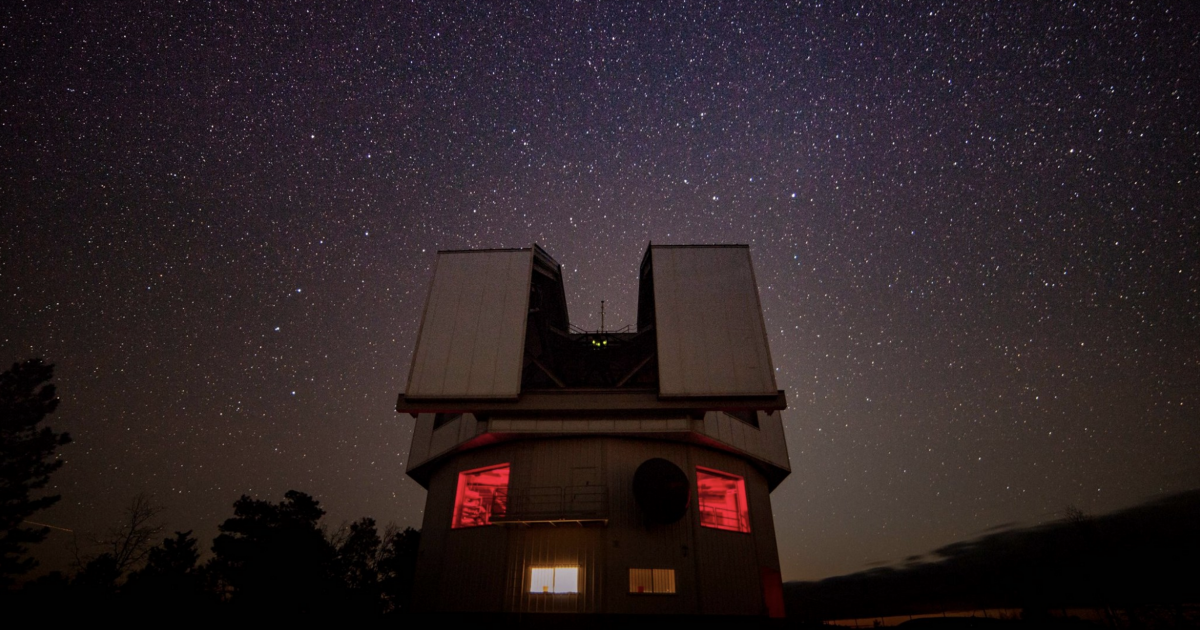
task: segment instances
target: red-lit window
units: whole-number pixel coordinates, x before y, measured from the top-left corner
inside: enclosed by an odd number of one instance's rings
[[[452,524],[453,529],[488,525],[493,518],[505,516],[506,511],[507,497],[510,472],[509,463],[467,471],[459,474]]]
[[[742,532],[750,532],[749,516],[743,477],[697,466],[698,505],[701,525],[718,529]]]

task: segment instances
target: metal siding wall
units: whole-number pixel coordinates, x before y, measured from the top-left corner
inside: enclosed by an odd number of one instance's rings
[[[441,386],[441,374],[428,367],[433,361],[432,355],[440,341],[441,334],[435,334],[435,329],[441,329],[435,322],[447,317],[452,310],[450,305],[444,303],[450,300],[454,300],[458,297],[443,291],[435,291],[441,271],[441,256],[435,259],[433,280],[431,280],[420,322],[416,344],[414,348],[406,386],[406,392],[423,391],[435,391]],[[437,385],[433,383],[435,376],[439,379]],[[433,341],[435,337],[439,337],[438,342]]]
[[[509,530],[510,560],[507,573],[507,610],[513,612],[547,612],[594,613],[599,611],[603,590],[603,529],[596,527],[544,528],[513,528]],[[576,565],[579,569],[579,592],[575,594],[545,594],[529,592],[531,569],[535,567],[552,567]]]
[[[434,421],[434,414],[424,413],[416,416],[412,439],[410,446],[406,471],[411,471],[431,456],[429,450]]]
[[[694,431],[760,460],[771,463],[786,470],[791,468],[779,412],[758,414],[759,429],[721,412],[707,412],[703,419],[691,420],[684,418],[630,420],[616,419],[558,420],[524,419],[496,419],[480,421],[470,414],[436,429],[432,428],[434,414],[420,414],[414,434],[407,470],[411,470],[423,463],[477,436],[488,432],[507,435],[523,433],[537,434],[538,438],[545,439],[547,434],[576,435],[599,434],[610,436],[616,433],[635,435],[640,433],[653,434],[653,439],[670,439],[671,434],[678,433],[681,441],[687,439],[686,432]]]
[[[570,437],[527,440],[495,445],[457,455],[431,477],[418,564],[417,601],[433,611],[579,612],[650,614],[764,614],[761,567],[779,568],[766,479],[743,458],[696,445],[632,437]],[[609,491],[607,526],[497,526],[450,530],[458,472],[505,462],[511,464],[510,495],[535,487],[577,485],[578,480],[596,478]],[[659,456],[678,465],[688,475],[692,496],[688,514],[675,524],[647,526],[632,494],[633,473],[643,461]],[[751,523],[750,534],[700,527],[694,471],[698,464],[744,477]],[[532,566],[580,566],[579,595],[530,595],[528,579]],[[629,568],[675,569],[676,595],[640,595],[628,593]]]
[[[696,373],[697,368],[707,363],[707,358],[699,355],[709,348],[698,338],[704,325],[700,315],[707,305],[696,299],[696,287],[689,286],[688,279],[696,273],[686,259],[680,260],[673,249],[652,251],[656,316],[658,361],[660,373],[660,392],[669,395],[710,393],[710,384],[704,374]]]
[[[693,451],[693,465],[688,473],[695,490],[695,465],[702,466],[742,476],[746,485],[751,531],[747,533],[726,531],[700,526],[698,505],[694,504],[691,513],[696,538],[699,581],[698,591],[702,614],[759,615],[765,612],[762,592],[757,538],[765,531],[773,542],[773,527],[764,528],[763,522],[770,520],[770,513],[762,514],[756,502],[751,500],[758,492],[758,486],[765,494],[766,482],[754,468],[739,458],[712,450],[697,447]]]
[[[458,253],[440,253],[422,321],[409,378],[407,397],[516,397],[519,393],[520,374],[533,252],[526,250]]]
[[[437,611],[439,584],[435,579],[426,576],[437,576],[441,553],[445,544],[445,532],[443,527],[437,526],[434,514],[439,512],[438,507],[442,502],[442,496],[431,492],[427,495],[422,522],[412,599],[414,610],[418,612]],[[451,507],[453,499],[451,495]]]
[[[782,423],[782,414],[778,410],[769,414],[762,412],[758,412],[758,416],[761,434],[761,457],[786,470],[791,470],[790,461],[785,435]]]
[[[692,429],[705,435],[759,459],[772,463],[790,471],[790,465],[779,412],[767,414],[758,411],[759,429],[751,426],[722,412],[707,412],[702,422],[693,424]]]
[[[664,395],[763,395],[777,393],[774,374],[748,248],[736,247],[654,247],[651,255],[653,274],[660,382],[660,392]]]
[[[457,423],[458,427],[458,432],[456,445],[469,440],[477,436],[479,423],[473,414],[463,414]]]
[[[451,530],[451,525],[458,475],[462,471],[506,462],[505,453],[484,450],[467,452],[455,458],[431,476],[423,523],[414,597],[420,608],[425,610],[455,612],[485,612],[502,610],[508,537],[505,529],[498,527],[482,527]]]
[[[754,466],[745,465],[747,472],[745,477],[749,508],[752,520],[752,531],[756,548],[761,581],[761,568],[767,568],[778,572],[780,569],[775,526],[770,498],[770,491],[766,480]]]
[[[510,528],[510,554],[507,573],[507,610],[518,612],[597,612],[603,590],[603,546],[603,528],[565,525],[561,528],[515,526]],[[595,469],[597,482],[603,479],[603,441],[598,439],[555,438],[521,442],[505,448],[511,449],[514,461],[509,493],[520,493],[532,488],[560,487],[566,488],[574,484],[577,469]],[[545,595],[528,593],[530,569],[535,566],[551,566],[574,565],[580,568],[580,592],[576,595]]]
[[[670,442],[611,437],[607,442],[608,469],[607,476],[610,489],[610,519],[607,530],[608,571],[605,612],[629,614],[695,614],[698,610],[695,570],[696,561],[690,514],[674,524],[647,526],[632,492],[634,472],[645,460],[657,457],[671,461],[686,472],[691,468],[689,452],[696,447]],[[672,569],[676,571],[676,595],[638,595],[628,593],[630,568]]]
[[[489,315],[494,317],[496,313],[484,313],[487,307],[482,298],[487,285],[487,275],[493,275],[478,267],[488,262],[489,255],[439,254],[439,277],[434,279],[436,283],[445,278],[444,284],[435,284],[435,292],[451,294],[454,306],[453,311],[426,324],[434,326],[430,332],[439,335],[430,339],[438,350],[433,362],[423,367],[431,369],[434,376],[441,367],[440,379],[434,378],[435,387],[428,390],[408,391],[406,395],[430,396],[469,395],[471,391],[469,376],[475,353],[484,349],[476,347],[480,320]],[[494,339],[479,339],[484,344],[494,343]],[[442,267],[447,268],[446,276],[441,276]]]
[[[637,419],[596,418],[584,420],[555,420],[507,418],[490,420],[486,430],[497,433],[529,433],[586,434],[590,433],[611,434],[615,432],[627,433],[651,432],[655,433],[693,430],[694,425],[688,417],[679,418]]]
[[[463,419],[460,417],[433,430],[429,443],[428,452],[430,457],[434,457],[443,453],[459,443],[460,427]]]
[[[435,414],[427,413],[418,415],[408,458],[407,471],[411,471],[427,461],[487,431],[487,423],[479,420],[472,414],[464,414],[460,418],[435,429],[433,429]]]

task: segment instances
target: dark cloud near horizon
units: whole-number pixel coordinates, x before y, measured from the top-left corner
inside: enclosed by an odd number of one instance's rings
[[[902,565],[893,565],[813,582],[790,582],[784,585],[789,615],[811,620],[821,620],[939,613],[949,610],[1022,609],[1025,618],[1070,607],[1119,608],[1134,614],[1151,612],[1155,606],[1169,605],[1165,615],[1183,618],[1179,603],[1193,601],[1200,592],[1200,581],[1191,569],[1200,558],[1200,540],[1194,530],[1200,515],[1200,490],[1166,496],[1108,514],[1090,516],[1077,512],[1071,517],[1032,527],[1015,528],[945,545],[923,556],[912,556]]]

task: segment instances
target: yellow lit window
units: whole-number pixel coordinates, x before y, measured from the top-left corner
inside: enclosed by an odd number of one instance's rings
[[[579,568],[572,566],[560,566],[558,567],[535,567],[531,569],[530,588],[530,593],[556,593],[561,594],[578,593],[578,580]]]
[[[675,593],[675,573],[673,569],[642,569],[630,568],[630,593]]]

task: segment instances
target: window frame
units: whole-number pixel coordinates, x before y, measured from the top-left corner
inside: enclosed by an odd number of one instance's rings
[[[455,497],[451,517],[451,530],[466,529],[489,526],[493,524],[492,519],[495,514],[494,509],[496,502],[496,496],[501,494],[505,497],[503,501],[505,508],[507,507],[507,497],[512,465],[508,462],[458,472]],[[462,512],[465,502],[465,496],[470,478],[499,469],[507,469],[504,486],[490,486],[494,488],[502,488],[501,492],[493,492],[483,523],[464,524]],[[506,513],[506,509],[498,515],[502,516]]]
[[[675,572],[674,568],[643,568],[629,567],[630,595],[678,595]],[[635,572],[648,572],[649,590],[637,590],[637,582],[645,581],[638,578],[647,577],[646,573],[635,578]]]
[[[581,567],[577,565],[555,565],[551,566],[529,566],[529,585],[528,594],[549,596],[558,595],[578,595],[580,591],[580,581]],[[559,571],[568,571],[573,572],[573,590],[558,590]],[[534,577],[536,571],[550,571],[550,584],[547,590],[534,590],[537,582]]]
[[[699,513],[699,526],[713,529],[748,534],[752,532],[745,482],[744,477],[728,472],[702,466],[696,466],[696,473],[697,509]],[[737,527],[733,528],[705,522],[704,501],[700,486],[700,478],[702,474],[709,476],[722,478],[736,482],[737,511],[738,521]]]

